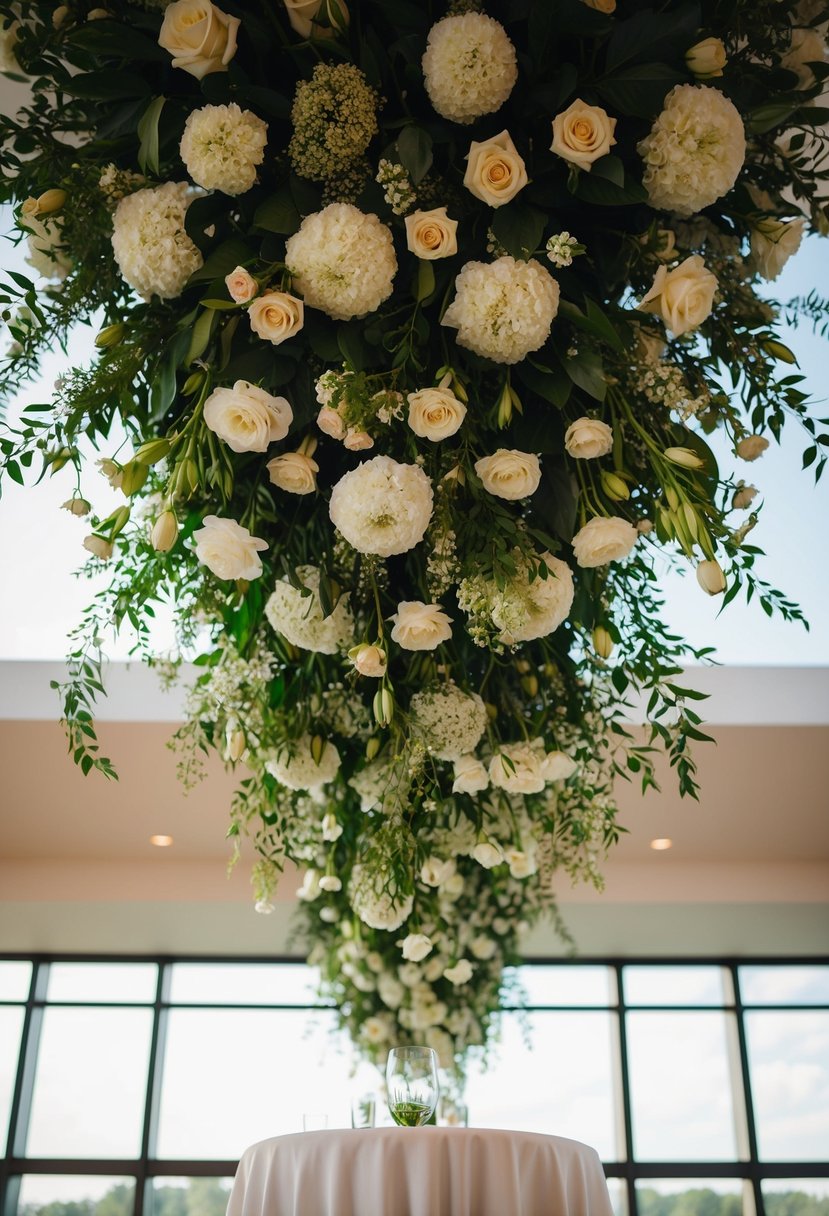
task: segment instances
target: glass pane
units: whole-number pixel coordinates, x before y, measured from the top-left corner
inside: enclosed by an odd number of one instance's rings
[[[738,973],[743,1004],[829,1004],[829,966],[782,966],[740,966]]]
[[[744,1185],[741,1180],[707,1180],[649,1179],[636,1183],[638,1216],[742,1216],[751,1212],[754,1208],[744,1205]]]
[[[152,1010],[47,1008],[44,1014],[27,1150],[29,1156],[59,1157],[126,1158],[137,1156],[140,1148],[152,1024]]]
[[[149,1205],[146,1216],[183,1216],[188,1213],[197,1216],[225,1216],[232,1178],[201,1178],[158,1177],[153,1180],[147,1193]]]
[[[607,1181],[608,1190],[612,1206],[613,1216],[628,1216],[627,1188],[623,1180],[618,1178],[609,1178]]]
[[[721,1161],[738,1157],[730,1076],[725,1014],[712,1012],[642,1012],[627,1014],[627,1033],[633,1127],[636,1159],[662,1161],[704,1160]]]
[[[301,963],[247,964],[200,964],[183,963],[172,966],[170,999],[174,1003],[250,1004],[263,1005],[304,1005],[321,1003],[315,992],[320,978],[317,969]]]
[[[51,1001],[66,1001],[115,1003],[130,1002],[151,1002],[155,1000],[157,981],[157,965],[150,963],[55,963],[50,968],[47,997]]]
[[[159,1126],[159,1154],[160,1158],[236,1159],[249,1144],[271,1136],[301,1131],[303,1112],[326,1112],[329,1127],[350,1127],[351,1055],[345,1034],[335,1034],[334,1011],[320,1011],[311,1015],[305,1010],[244,1010],[174,1009],[169,1013]]]
[[[132,1216],[135,1184],[132,1178],[122,1177],[98,1176],[24,1175],[21,1180],[18,1212],[27,1216],[52,1216],[57,1212],[71,1213],[78,1216]]]
[[[0,1147],[5,1148],[7,1138],[10,1112],[19,1056],[20,1040],[24,1017],[23,1007],[0,1007]]]
[[[525,964],[517,968],[505,968],[505,979],[508,985],[505,1000],[506,1005],[513,1003],[509,985],[516,981],[519,995],[522,989],[528,1005],[575,1006],[607,1006],[615,1001],[615,977],[610,968],[599,966]]]
[[[829,1178],[814,1178],[812,1179],[790,1179],[762,1180],[761,1185],[766,1216],[790,1216],[794,1213],[798,1216],[825,1216],[829,1208]]]
[[[794,1012],[752,1012],[745,1015],[750,1071],[760,1158],[768,1160],[825,1160],[829,1146],[829,1013],[803,1010]]]
[[[0,1001],[23,1001],[27,999],[31,981],[32,964],[27,961],[0,961]]]
[[[503,1014],[501,1037],[485,1069],[480,1065],[471,1065],[465,1093],[471,1126],[494,1127],[553,1134],[583,1141],[595,1148],[604,1161],[618,1160],[614,1117],[613,1064],[616,1015],[604,1012],[564,1013],[539,1011],[523,1015]],[[529,1048],[523,1024],[529,1025]]]
[[[722,968],[712,966],[644,966],[625,966],[623,970],[623,984],[626,1003],[630,1005],[720,1005],[724,1003]]]

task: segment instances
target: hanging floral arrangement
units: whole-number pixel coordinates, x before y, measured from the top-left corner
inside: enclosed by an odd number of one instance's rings
[[[312,957],[360,1047],[376,1060],[397,1040],[422,1035],[449,1068],[484,1039],[522,929],[553,907],[555,874],[601,883],[601,861],[620,833],[612,786],[621,775],[654,785],[654,754],[664,748],[684,794],[696,791],[690,743],[705,740],[695,694],[678,683],[684,660],[702,657],[666,628],[655,563],[667,559],[694,569],[693,594],[755,597],[767,612],[798,620],[798,608],[761,580],[758,548],[748,541],[760,507],[745,471],[790,422],[804,430],[806,465],[821,473],[828,436],[810,415],[767,288],[808,231],[826,232],[825,6],[816,0],[670,0],[654,9],[638,0],[439,0],[106,1],[1,3],[0,69],[30,82],[31,100],[0,122],[4,175],[1,187],[34,271],[4,275],[1,299],[10,336],[0,380],[16,394],[78,321],[97,328],[93,364],[64,370],[52,401],[27,403],[0,435],[4,475],[20,483],[71,470],[75,487],[64,506],[86,523],[90,570],[111,575],[72,640],[63,711],[75,762],[112,775],[92,723],[105,632],[126,625],[152,661],[152,617],[163,604],[173,610],[181,655],[200,667],[178,743],[185,780],[197,780],[199,756],[215,748],[240,773],[230,832],[253,843],[256,906],[265,911],[286,858],[305,868],[300,907]],[[627,726],[628,695],[643,694],[649,723],[642,738]],[[108,516],[94,511],[102,474],[124,499]],[[819,321],[826,306],[815,294],[788,311]],[[719,468],[707,439],[717,431],[730,459]]]

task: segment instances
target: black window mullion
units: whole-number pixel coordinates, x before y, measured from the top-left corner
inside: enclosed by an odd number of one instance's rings
[[[751,1182],[754,1198],[756,1216],[765,1216],[765,1208],[759,1171],[759,1160],[754,1106],[753,1101],[745,1022],[745,1009],[743,1005],[737,963],[732,963],[729,967],[735,1010],[745,1112],[748,1135],[749,1161],[751,1168]]]
[[[145,1100],[139,1168],[136,1178],[134,1201],[134,1216],[148,1216],[151,1209],[151,1185],[148,1171],[149,1161],[157,1156],[157,1134],[167,1023],[170,980],[170,963],[159,959],[153,1014],[153,1020]]]
[[[624,1123],[625,1163],[625,1178],[629,1216],[637,1216],[637,1202],[633,1164],[634,1158],[632,1120],[632,1108],[630,1090],[630,1078],[627,1043],[626,1006],[623,979],[623,965],[616,962],[613,966],[617,991],[616,996],[618,1007],[618,1029],[620,1060],[619,1060]]]

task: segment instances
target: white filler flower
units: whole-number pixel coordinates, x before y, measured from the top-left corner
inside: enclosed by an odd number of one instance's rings
[[[710,205],[729,191],[737,179],[745,158],[746,145],[743,124],[736,106],[717,89],[710,86],[683,84],[674,87],[666,98],[665,107],[648,134],[637,147],[645,163],[643,182],[653,207],[689,217]]]
[[[251,111],[243,110],[235,103],[227,105],[209,105],[194,111],[188,116],[180,145],[180,155],[193,181],[207,190],[218,190],[230,196],[241,195],[255,184],[257,167],[262,163],[267,137],[267,124]]]
[[[353,867],[349,890],[350,901],[353,909],[364,923],[378,930],[395,931],[406,921],[413,907],[413,895],[389,891],[389,877],[379,870],[358,864]]]
[[[454,761],[474,751],[487,726],[487,710],[479,694],[466,694],[454,684],[450,683],[435,689],[414,694],[410,704],[413,730],[423,741],[434,758]]]
[[[185,214],[193,196],[187,183],[168,182],[161,186],[143,189],[128,195],[119,202],[113,220],[112,246],[118,267],[128,284],[145,299],[157,294],[161,299],[172,299],[180,295],[191,275],[203,265],[202,254],[187,234],[184,226]]]
[[[279,783],[292,790],[316,791],[334,779],[340,767],[340,758],[336,746],[326,741],[317,760],[312,753],[312,741],[310,736],[304,735],[272,759],[266,762],[265,766],[268,771]]]
[[[321,211],[306,216],[299,230],[286,241],[286,263],[293,278],[293,286],[303,297],[306,305],[319,309],[336,320],[347,320],[374,312],[391,293],[397,264],[391,232],[375,215],[363,213],[351,204],[332,203]]]
[[[421,541],[431,519],[433,496],[431,481],[419,466],[400,463],[387,456],[377,456],[345,474],[333,488],[329,508],[330,518],[347,542],[360,552],[385,557],[406,552]]]
[[[463,124],[469,124],[482,115],[496,112],[510,96],[518,75],[515,50],[500,22],[480,13],[471,12],[444,18],[431,28],[422,62],[425,87],[435,110],[445,118]]]
[[[457,344],[498,363],[515,364],[542,346],[547,339],[559,305],[559,288],[557,282],[541,264],[534,260],[526,262],[503,256],[490,263],[468,262],[455,280],[456,296],[443,317],[442,324],[457,328]]]
[[[278,580],[264,610],[272,627],[290,643],[302,649],[319,653],[332,654],[346,649],[353,640],[354,624],[347,596],[341,596],[331,614],[325,617],[319,597],[320,571],[315,566],[297,566],[296,577],[309,594],[304,594],[287,580]]]

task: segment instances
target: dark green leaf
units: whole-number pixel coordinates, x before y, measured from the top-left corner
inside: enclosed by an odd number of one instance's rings
[[[513,202],[497,209],[492,219],[492,229],[498,242],[505,248],[508,254],[517,259],[528,260],[540,245],[546,221],[545,213],[523,202]]]
[[[155,176],[159,174],[159,137],[158,124],[166,99],[162,96],[154,99],[147,108],[139,121],[137,131],[140,141],[138,156],[138,161],[143,173]]]
[[[299,212],[289,189],[284,188],[265,200],[256,210],[253,221],[255,226],[281,235],[291,235],[298,230],[301,221]]]
[[[410,124],[402,129],[397,139],[397,149],[400,160],[406,169],[414,185],[418,185],[431,167],[433,158],[431,137],[423,128]]]

